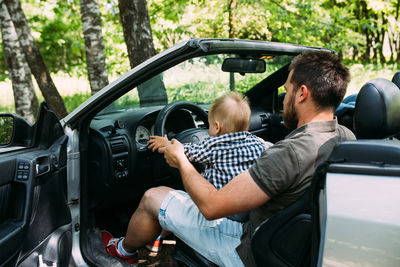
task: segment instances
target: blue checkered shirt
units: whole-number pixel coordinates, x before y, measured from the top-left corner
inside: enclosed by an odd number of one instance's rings
[[[234,177],[248,169],[266,148],[265,144],[254,135],[248,132],[234,132],[206,138],[201,142],[197,144],[192,144],[190,143],[184,144],[185,153],[188,159],[192,162],[205,163],[206,167],[202,175],[218,189],[222,188],[226,184]]]

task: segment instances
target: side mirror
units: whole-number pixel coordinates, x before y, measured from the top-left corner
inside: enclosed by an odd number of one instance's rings
[[[6,147],[17,146],[21,146],[28,147],[31,145],[32,139],[33,128],[31,124],[21,117],[15,114],[0,114],[0,146]]]
[[[11,143],[14,125],[14,119],[12,116],[4,115],[0,115],[0,146],[4,146],[9,144]]]
[[[223,62],[222,67],[222,71],[227,72],[237,72],[242,74],[247,73],[264,73],[266,70],[266,64],[264,60],[260,59],[255,59],[235,58],[226,58]]]

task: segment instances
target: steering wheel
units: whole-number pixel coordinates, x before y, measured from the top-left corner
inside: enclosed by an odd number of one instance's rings
[[[193,103],[186,101],[178,101],[169,104],[164,107],[160,112],[157,117],[155,123],[154,134],[160,136],[165,136],[165,131],[164,127],[168,117],[172,112],[177,110],[184,109],[188,110],[192,112],[200,118],[206,125],[207,129],[201,128],[197,128],[185,129],[173,137],[182,143],[198,143],[205,139],[205,138],[209,136],[208,131],[209,124],[208,123],[208,115],[204,110]],[[152,154],[154,164],[158,166],[164,166],[159,168],[154,168],[155,173],[156,176],[161,177],[167,172],[174,177],[180,177],[179,171],[176,169],[168,166],[164,159],[161,155],[157,153]],[[184,188],[182,184],[181,179],[176,179],[178,185],[172,186],[175,188]],[[194,165],[200,173],[205,167],[201,164],[194,164]]]
[[[204,110],[193,103],[186,101],[177,101],[171,103],[167,105],[161,110],[156,119],[155,124],[154,130],[154,134],[160,136],[165,136],[165,124],[168,117],[173,111],[182,109],[186,109],[192,112],[200,118],[204,122],[207,129],[209,128],[208,119],[208,115]],[[208,130],[202,128],[193,128],[191,129],[187,129],[175,135],[174,138],[183,143],[196,143],[201,142],[204,138],[208,137]]]

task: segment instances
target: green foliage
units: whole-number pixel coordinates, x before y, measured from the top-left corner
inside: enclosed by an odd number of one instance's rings
[[[78,93],[80,94],[75,94],[71,96],[65,96],[63,97],[64,103],[68,113],[72,112],[72,111],[89,98],[92,96],[88,93]]]
[[[210,99],[214,99],[223,93],[226,92],[227,88],[226,84],[220,83],[212,83],[199,81],[195,83],[188,83],[177,87],[167,88],[168,100],[169,103],[175,101],[184,100],[196,103],[208,103]],[[209,87],[212,86],[212,88]]]
[[[57,0],[48,2],[44,1],[25,0],[23,4],[23,8],[28,20],[32,33],[49,70],[51,73],[62,72],[80,75],[86,75],[85,60],[85,50],[81,22],[80,17],[79,0]]]
[[[5,103],[1,103],[0,106],[0,113],[15,113],[14,103],[13,105],[8,105]]]
[[[400,60],[400,23],[398,1],[394,0],[284,0],[280,1],[274,0],[249,0],[237,1],[237,5],[233,10],[229,10],[228,0],[172,1],[152,0],[148,2],[156,48],[160,51],[178,42],[191,37],[227,38],[229,34],[229,12],[233,13],[232,28],[233,38],[252,39],[328,47],[337,51],[346,58],[358,61],[371,62],[369,61],[380,62]],[[388,44],[384,45],[384,36],[386,36]]]
[[[118,0],[100,0],[99,2],[102,19],[103,35],[106,57],[106,61],[108,69],[108,73],[112,76],[119,76],[125,73],[130,70],[130,65],[126,46],[123,33],[122,26],[120,20],[118,4]]]
[[[134,91],[129,92],[125,95],[114,102],[114,108],[115,110],[127,108],[132,107],[139,106],[139,98],[136,90],[132,90]]]
[[[230,30],[234,38],[251,39],[291,43],[332,48],[340,53],[348,64],[360,62],[364,64],[373,62],[375,67],[379,63],[400,63],[400,20],[398,0],[238,0],[235,8],[230,9],[228,0],[148,0],[147,2],[155,47],[158,52],[191,37],[228,38]],[[33,36],[51,73],[67,73],[71,76],[87,76],[85,51],[80,14],[80,0],[54,0],[48,1],[22,0],[22,5],[32,31]],[[118,0],[99,0],[106,57],[109,75],[113,77],[119,76],[130,69],[128,56],[119,15]],[[8,75],[2,46],[0,44],[0,81],[4,80]],[[82,94],[80,98],[66,97],[69,112],[89,95]],[[246,88],[246,79],[254,79],[245,77],[236,80],[236,89]],[[179,90],[177,87],[172,95],[174,99],[179,99]],[[126,104],[135,103],[136,98],[128,98]],[[0,111],[11,109],[0,103]],[[200,99],[200,96],[192,95],[193,100]],[[229,21],[229,14],[233,14],[233,19]]]
[[[2,41],[0,44],[0,81],[4,81],[9,77],[7,68],[6,61],[3,48]]]

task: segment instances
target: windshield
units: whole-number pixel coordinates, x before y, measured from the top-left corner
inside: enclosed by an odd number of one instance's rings
[[[111,105],[107,108],[107,112],[152,106],[156,106],[165,105],[175,101],[184,100],[199,104],[208,104],[213,103],[214,99],[230,91],[237,91],[241,93],[245,93],[258,83],[269,75],[290,62],[292,58],[291,56],[276,56],[265,57],[266,69],[265,73],[235,73],[225,72],[220,69],[225,58],[240,57],[236,55],[218,54],[220,55],[211,55],[189,59],[157,75],[136,87],[118,99]]]

